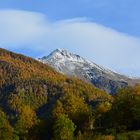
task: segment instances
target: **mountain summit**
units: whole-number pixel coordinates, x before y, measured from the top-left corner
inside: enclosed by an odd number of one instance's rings
[[[59,72],[64,74],[68,76],[74,76],[84,80],[91,83],[97,87],[108,92],[109,93],[113,94],[119,89],[127,86],[130,85],[130,86],[140,82],[140,80],[131,78],[114,72],[96,64],[76,54],[71,53],[63,49],[57,49],[50,54],[50,55],[39,58],[39,61],[44,62],[42,63],[48,64],[54,68]]]

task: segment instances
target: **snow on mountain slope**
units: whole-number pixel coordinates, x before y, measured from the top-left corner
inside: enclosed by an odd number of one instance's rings
[[[140,82],[140,80],[136,79],[133,79],[123,75],[118,74],[110,70],[104,68],[96,64],[85,59],[78,55],[70,53],[67,51],[63,49],[56,49],[56,50],[52,52],[49,56],[45,56],[41,58],[37,59],[40,61],[46,64],[48,64],[57,70],[57,71],[62,73],[68,76],[74,76],[84,80],[88,82],[90,82],[97,87],[108,92],[109,93],[113,94],[120,88],[125,87],[129,85],[133,85]]]

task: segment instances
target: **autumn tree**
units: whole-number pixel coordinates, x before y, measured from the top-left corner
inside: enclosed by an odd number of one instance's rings
[[[13,129],[9,123],[9,122],[7,118],[5,113],[0,109],[0,140],[12,140],[13,138]]]
[[[114,97],[114,101],[113,101],[111,109],[107,112],[101,115],[103,116],[100,118],[103,126],[101,127],[107,128],[111,128],[114,130],[112,131],[118,132],[130,130],[133,130],[140,129],[140,87],[138,84],[137,86],[124,88],[124,89],[119,90],[115,96]],[[105,110],[101,108],[103,107],[99,107],[100,110]]]
[[[64,114],[64,110],[63,105],[61,102],[62,101],[57,100],[52,111],[52,117],[53,119],[57,119],[60,115]]]
[[[64,104],[64,108],[65,114],[67,114],[71,120],[75,123],[78,129],[85,129],[85,126],[88,127],[86,126],[89,118],[89,114],[90,115],[88,106],[85,102],[83,98],[75,95],[66,94],[68,95],[65,95],[62,99],[62,103]]]
[[[75,132],[76,127],[72,121],[73,120],[71,120],[65,115],[61,115],[56,121],[53,127],[54,134],[54,138],[57,140],[73,140],[74,134],[74,130]]]
[[[28,133],[29,130],[35,125],[37,120],[36,115],[36,113],[32,110],[30,106],[26,106],[26,105],[22,107],[19,113],[18,119],[16,124],[15,125],[15,129],[18,135],[22,137],[26,137]]]

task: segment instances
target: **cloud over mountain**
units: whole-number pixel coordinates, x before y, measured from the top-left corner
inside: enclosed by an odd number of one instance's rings
[[[63,20],[54,22],[48,19],[47,16],[40,13],[27,11],[15,10],[0,10],[0,46],[10,49],[23,50],[31,50],[32,56],[36,57],[35,54],[39,56],[38,52],[44,55],[56,48],[64,48],[88,58],[93,61],[100,64],[113,69],[125,73],[123,72],[133,75],[134,72],[138,76],[140,69],[140,65],[138,61],[140,58],[139,54],[140,50],[140,39],[135,37],[130,36],[112,29],[93,22],[85,18],[79,18]]]

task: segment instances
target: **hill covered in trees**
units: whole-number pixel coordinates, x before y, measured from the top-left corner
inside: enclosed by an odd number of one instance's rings
[[[5,140],[50,140],[74,140],[72,139],[81,140],[107,140],[125,138],[140,138],[139,131],[135,132],[135,131],[140,129],[140,86],[137,86],[120,90],[114,97],[94,87],[90,84],[86,83],[79,79],[67,77],[57,72],[47,65],[45,65],[31,58],[5,50],[1,48],[0,51],[0,139]],[[131,133],[127,131],[133,131]]]

